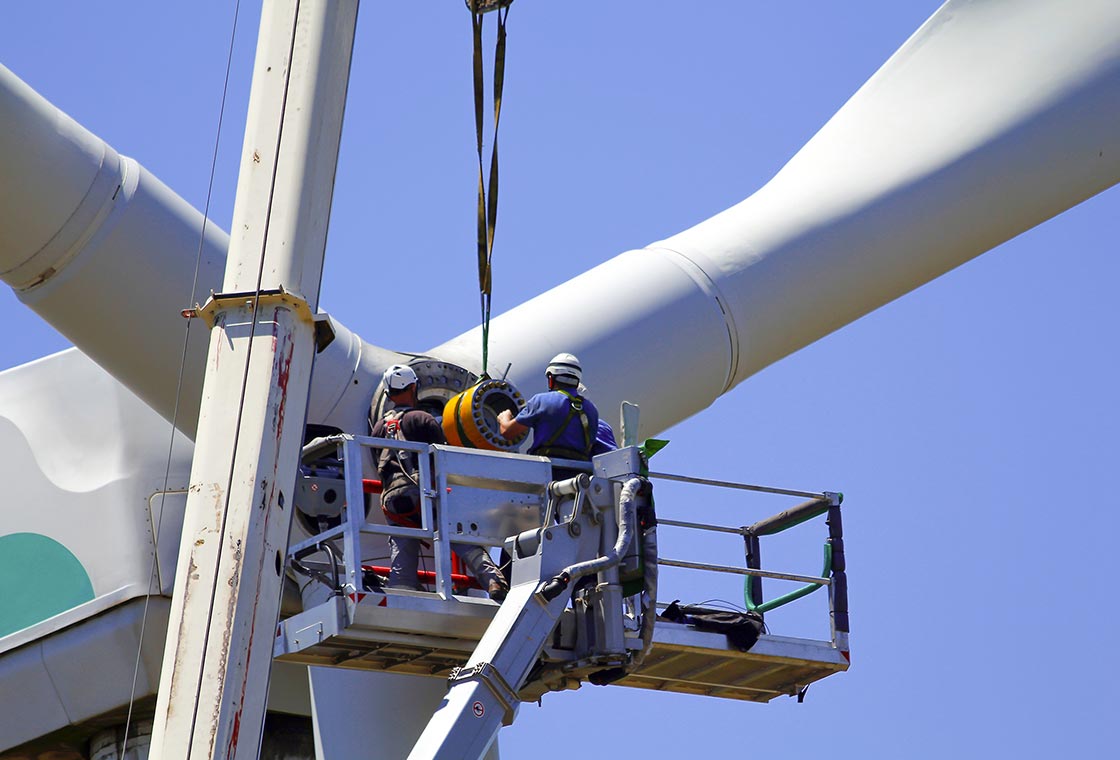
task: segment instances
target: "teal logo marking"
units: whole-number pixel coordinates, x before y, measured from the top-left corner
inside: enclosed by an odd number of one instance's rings
[[[86,570],[73,554],[62,544],[44,535],[33,533],[15,533],[0,537],[0,637],[24,629],[94,598],[93,588]]]

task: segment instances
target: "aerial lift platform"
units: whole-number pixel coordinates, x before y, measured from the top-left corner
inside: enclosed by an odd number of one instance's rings
[[[649,472],[643,450],[630,446],[595,457],[591,463],[338,434],[311,442],[304,450],[299,507],[301,518],[318,533],[289,547],[288,571],[302,583],[303,611],[279,622],[274,651],[276,659],[310,665],[393,672],[448,679],[450,692],[411,757],[470,757],[483,754],[501,725],[511,723],[521,701],[537,701],[548,691],[578,688],[586,682],[761,702],[785,695],[801,697],[809,684],[849,668],[847,598],[839,494],[799,492]],[[761,633],[749,648],[717,630],[705,630],[704,610],[657,602],[657,568],[674,567],[744,576],[746,606],[759,615],[822,587],[828,588],[829,640],[816,640]],[[807,498],[797,506],[747,526],[721,526],[655,517],[651,481],[659,478]],[[366,517],[377,485],[363,478],[362,463],[371,461],[368,450],[385,448],[417,453],[421,485],[421,528],[374,524]],[[826,564],[821,576],[807,576],[761,569],[759,539],[822,515],[827,516]],[[739,535],[744,543],[745,563],[740,567],[658,557],[656,536],[658,526]],[[423,575],[431,591],[385,589],[383,569],[370,566],[364,559],[384,554],[384,539],[392,535],[417,537],[430,544],[432,570]],[[512,581],[508,598],[499,606],[457,571],[452,542],[502,548]],[[775,578],[805,584],[794,592],[762,603],[761,578]]]

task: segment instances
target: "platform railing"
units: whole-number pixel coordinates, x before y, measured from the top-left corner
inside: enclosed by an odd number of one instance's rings
[[[416,538],[432,542],[436,556],[436,568],[446,567],[448,572],[436,572],[436,593],[445,599],[451,595],[452,585],[449,554],[446,563],[441,562],[441,554],[450,551],[434,538],[436,533],[433,482],[429,444],[363,436],[353,436],[340,434],[310,441],[303,449],[302,460],[306,465],[332,453],[336,454],[342,466],[344,495],[344,517],[339,525],[289,546],[289,560],[298,562],[309,555],[322,551],[332,542],[340,541],[343,546],[342,557],[330,556],[339,580],[339,590],[345,593],[357,593],[364,591],[362,561],[361,536],[365,534]],[[363,483],[363,449],[384,449],[416,453],[417,463],[416,473],[420,495],[420,528],[370,523],[366,519]]]
[[[846,652],[849,629],[846,578],[840,510],[842,494],[830,492],[813,492],[694,477],[650,471],[649,478],[727,489],[799,497],[807,500],[793,507],[749,525],[730,526],[658,517],[658,525],[688,530],[738,535],[744,542],[745,563],[743,567],[659,557],[658,566],[671,567],[744,576],[744,607],[749,611],[763,614],[801,598],[820,588],[829,588],[828,605],[833,645]],[[760,537],[781,532],[826,514],[829,533],[824,546],[824,566],[820,576],[761,569]],[[765,602],[762,597],[762,578],[803,583],[802,587]],[[668,607],[668,603],[658,602],[659,609]]]
[[[450,491],[449,473],[434,472],[435,449],[427,444],[381,438],[340,434],[312,441],[304,449],[303,459],[306,464],[333,453],[342,465],[345,510],[340,524],[289,547],[289,561],[299,561],[321,551],[328,555],[330,575],[326,582],[334,583],[339,593],[364,592],[361,538],[363,534],[416,538],[431,542],[434,553],[434,593],[444,600],[453,598],[455,586],[452,571],[451,540],[435,540],[442,531],[436,505],[442,490]],[[744,542],[745,563],[742,567],[659,556],[657,565],[744,577],[744,607],[764,614],[820,588],[827,588],[833,643],[846,650],[848,627],[847,593],[840,511],[841,494],[788,489],[649,471],[648,478],[725,489],[798,497],[807,501],[749,525],[722,525],[658,517],[658,526],[739,536]],[[420,501],[420,528],[367,522],[362,475],[365,449],[386,449],[416,453]],[[826,561],[821,576],[762,569],[759,537],[782,531],[826,514],[830,533],[825,545]],[[765,602],[762,596],[762,578],[805,584],[802,588]],[[504,537],[455,536],[452,540],[497,547]],[[591,469],[587,462],[553,460],[551,464],[575,469]],[[485,452],[435,447],[450,452],[461,451],[487,456]],[[450,525],[443,525],[443,535],[451,536]],[[517,459],[538,459],[516,455],[503,455]]]
[[[551,467],[545,458],[388,439],[340,434],[314,440],[303,447],[302,464],[341,475],[344,507],[340,523],[288,547],[289,564],[298,571],[325,567],[325,571],[310,573],[331,584],[338,577],[336,593],[359,593],[363,591],[362,535],[415,538],[431,543],[433,557],[434,591],[442,600],[457,598],[453,546],[470,543],[488,549],[501,546],[508,536],[539,526]],[[382,449],[416,454],[416,479],[420,496],[420,528],[367,522],[365,510],[365,492],[377,492],[362,478],[367,449],[375,454]],[[518,516],[506,520],[494,519],[493,513],[476,521],[457,520],[450,505],[462,503],[470,491],[479,489],[488,494],[499,494],[494,503],[521,508]],[[328,564],[301,561],[320,552],[328,553]],[[340,544],[342,551],[328,552]],[[589,468],[586,461],[578,465]]]

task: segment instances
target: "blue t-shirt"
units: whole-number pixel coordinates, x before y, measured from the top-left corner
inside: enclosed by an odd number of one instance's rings
[[[534,395],[516,417],[516,421],[530,428],[533,433],[533,443],[528,453],[535,454],[541,446],[551,438],[568,417],[571,407],[571,403],[567,395],[559,391],[550,391]],[[589,447],[585,441],[584,430],[579,413],[571,417],[561,434],[551,443],[549,447],[560,447],[580,452],[588,452]],[[599,418],[598,410],[589,399],[583,398],[583,410],[588,420],[588,428],[592,444],[595,440]]]

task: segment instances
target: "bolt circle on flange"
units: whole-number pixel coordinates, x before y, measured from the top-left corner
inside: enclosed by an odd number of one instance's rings
[[[497,416],[505,410],[516,414],[525,404],[524,396],[506,380],[486,379],[449,399],[443,410],[442,424],[445,436],[451,445],[498,451],[515,451],[525,435],[513,440],[502,437]]]

